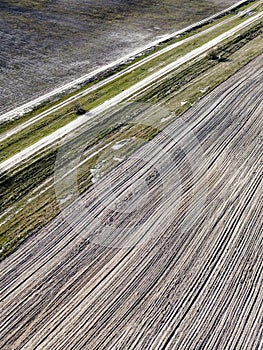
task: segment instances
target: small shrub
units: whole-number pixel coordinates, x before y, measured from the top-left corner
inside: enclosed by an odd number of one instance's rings
[[[216,50],[214,49],[212,50],[208,53],[208,56],[211,61],[212,60],[218,60],[218,56]]]
[[[79,102],[75,102],[73,107],[73,111],[78,115],[81,115],[86,113],[85,109],[83,108]]]

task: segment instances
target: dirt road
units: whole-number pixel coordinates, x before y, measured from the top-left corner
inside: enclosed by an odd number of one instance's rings
[[[186,63],[203,54],[223,41],[237,33],[242,29],[250,25],[254,22],[263,17],[263,11],[249,18],[244,22],[236,26],[232,29],[220,35],[214,39],[190,52],[171,63],[122,92],[92,110],[49,135],[43,138],[39,141],[24,149],[0,164],[2,173],[16,166],[21,162],[29,158],[40,151],[51,146],[63,137],[86,123],[87,119],[92,118],[128,99],[145,89],[155,82],[158,81],[164,77],[169,73],[181,65]]]

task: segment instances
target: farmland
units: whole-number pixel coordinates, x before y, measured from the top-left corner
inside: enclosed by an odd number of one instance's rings
[[[261,340],[260,331],[262,316],[262,193],[262,87],[263,75],[261,55],[213,91],[182,115],[181,122],[175,121],[151,142],[146,144],[99,183],[95,190],[89,189],[77,200],[85,203],[85,210],[76,212],[78,216],[73,225],[68,225],[61,215],[27,241],[14,253],[2,262],[1,283],[2,296],[1,347],[5,349],[77,349],[197,349],[259,349]],[[143,201],[140,209],[132,211],[127,219],[125,206],[115,215],[107,204],[123,200],[141,178],[147,181],[152,168],[160,172],[147,186],[147,200]],[[100,230],[111,221],[110,235]],[[111,201],[111,188],[117,188],[117,197]],[[79,204],[74,202],[69,212],[77,210]],[[128,205],[134,207],[131,199]]]
[[[86,130],[89,136],[84,139],[86,143],[85,150],[86,162],[81,166],[79,187],[82,192],[91,185],[91,170],[99,165],[102,148],[110,153],[112,143],[131,137],[136,141],[118,158],[123,159],[142,144],[144,140],[149,140],[173,120],[199,99],[229,77],[262,52],[262,23],[259,1],[249,6],[257,7],[253,16],[230,15],[200,29],[196,32],[185,35],[157,50],[106,79],[87,87],[76,95],[79,101],[89,113],[79,117],[72,111],[71,102],[66,99],[43,112],[37,110],[4,125],[4,131],[0,134],[1,184],[1,223],[0,228],[1,258],[9,253],[29,235],[35,233],[60,212],[53,184],[56,155],[59,148],[59,140],[69,134],[74,136],[74,130]],[[153,129],[135,124],[137,112],[112,115],[107,113],[107,106],[129,100],[139,104],[162,105],[167,111],[168,116],[162,118],[162,113],[154,122]],[[217,54],[225,58],[220,60],[210,59],[209,55],[201,56],[212,46],[217,44]],[[119,162],[112,159],[104,170],[106,171]],[[74,95],[67,98],[71,101]]]
[[[181,28],[218,11],[235,2],[230,0],[216,1],[202,1],[198,0],[182,2],[178,1],[164,0],[160,2],[147,0],[135,1],[118,1],[114,0],[106,1],[83,1],[75,0],[71,1],[69,6],[67,1],[37,1],[23,0],[18,2],[13,0],[3,0],[0,4],[0,39],[1,43],[0,66],[0,85],[1,89],[0,104],[0,112],[4,112],[36,97],[93,70],[97,67],[110,62],[153,40],[154,38]]]
[[[35,50],[40,67],[24,65],[28,80],[21,76],[21,85],[13,89],[11,82],[19,71],[12,66],[13,58],[3,65],[3,80],[9,68],[13,75],[8,86],[13,95],[19,90],[21,94],[12,110],[0,116],[0,345],[0,349],[57,350],[61,349],[188,350],[200,349],[258,350],[262,348],[263,297],[262,250],[263,209],[262,205],[263,97],[263,0],[240,4],[205,20],[212,2],[193,1],[189,12],[185,2],[178,13],[174,7],[177,1],[150,2],[144,1],[110,1],[106,7],[104,1],[74,1],[69,9],[62,0],[53,2],[22,0],[17,7],[16,1],[3,1],[0,6],[5,24],[22,16],[25,21],[41,20],[44,26],[37,27],[39,40],[28,39]],[[57,47],[60,63],[52,59],[52,67],[61,67],[63,61],[67,69],[48,76],[47,90],[37,82],[51,67],[41,65],[44,36],[50,23],[56,24],[51,42],[59,42],[63,46]],[[182,12],[187,16],[179,23],[186,25],[202,17],[202,21],[173,34],[126,58],[112,62],[120,53],[130,52],[134,39],[137,47],[160,34],[174,29],[174,16],[182,17]],[[107,45],[98,44],[103,36],[105,41],[112,29],[122,31],[120,36],[124,42],[126,31],[140,33],[140,40],[129,38],[119,47],[118,37],[112,48],[111,65],[105,68]],[[77,65],[85,49],[92,53],[99,70],[86,75],[87,65]],[[80,77],[77,85],[75,80],[58,88],[58,97],[50,89],[56,87],[54,80],[64,82],[66,78]],[[85,44],[86,37],[80,37],[80,28],[89,28],[94,42]],[[68,30],[73,31],[72,49],[67,59],[63,44],[68,45]],[[87,4],[90,10],[89,23],[85,22]],[[69,74],[70,62],[79,66]],[[50,47],[47,59],[53,55],[55,46]],[[21,91],[28,82],[32,90]],[[217,3],[218,9],[227,5],[223,1]],[[32,54],[25,49],[25,61]],[[100,55],[92,46],[102,50]],[[154,27],[149,27],[154,16]],[[26,107],[20,104],[28,99]],[[36,68],[40,75],[32,74]]]

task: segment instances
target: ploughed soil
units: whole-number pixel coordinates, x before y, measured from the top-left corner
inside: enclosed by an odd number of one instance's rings
[[[0,113],[5,112],[61,85],[85,74],[128,53],[134,49],[139,48],[161,35],[172,32],[212,14],[236,2],[232,0],[201,0],[188,0],[183,2],[178,0],[46,0],[35,1],[31,0],[1,0],[0,5],[0,40],[1,44],[0,59]]]

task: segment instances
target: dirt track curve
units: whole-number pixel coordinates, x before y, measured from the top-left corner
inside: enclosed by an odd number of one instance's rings
[[[132,158],[122,164],[92,190],[82,196],[86,206],[71,228],[61,217],[57,217],[46,228],[27,240],[19,249],[1,263],[1,328],[0,349],[108,349],[181,349],[223,349],[262,349],[263,296],[262,191],[263,59],[262,55],[196,104],[155,139],[141,148]],[[118,211],[110,207],[117,192]],[[125,207],[124,198],[131,204]],[[131,243],[141,239],[136,246]],[[130,193],[135,193],[135,201]]]

